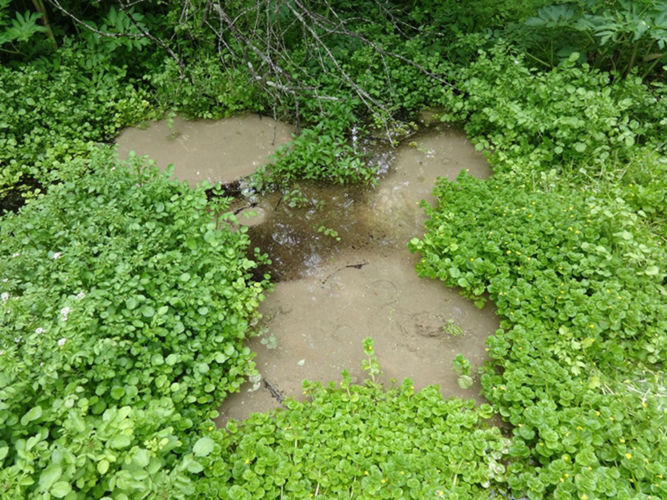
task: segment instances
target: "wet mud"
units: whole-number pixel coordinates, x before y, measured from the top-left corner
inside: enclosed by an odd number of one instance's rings
[[[267,333],[250,341],[262,384],[245,384],[240,393],[229,396],[220,409],[219,426],[230,418],[243,419],[251,413],[280,407],[284,397],[302,398],[301,386],[303,378],[323,382],[340,379],[340,372],[346,368],[356,380],[361,381],[362,340],[369,335],[375,340],[375,350],[387,383],[411,377],[417,390],[432,384],[439,385],[444,397],[457,396],[482,401],[478,379],[468,390],[462,390],[452,369],[452,360],[461,352],[475,368],[488,360],[484,341],[499,327],[493,306],[489,304],[481,310],[442,283],[418,278],[413,268],[420,257],[409,253],[406,244],[412,237],[424,235],[424,213],[420,200],[435,203],[431,193],[438,176],[452,180],[463,170],[483,179],[491,174],[486,162],[459,131],[443,128],[423,132],[399,147],[393,156],[382,155],[388,165],[375,187],[338,187],[304,184],[298,187],[310,204],[304,208],[291,207],[278,192],[253,201],[262,223],[252,221],[249,233],[254,244],[269,254],[273,262],[270,271],[277,282],[275,289],[261,306]],[[316,231],[321,226],[334,230],[338,238]]]
[[[170,164],[174,164],[174,177],[186,181],[193,186],[205,179],[212,184],[219,182],[226,184],[249,175],[259,168],[279,146],[291,141],[292,127],[284,123],[256,115],[242,115],[218,121],[206,120],[189,121],[179,117],[174,118],[171,125],[167,119],[150,123],[144,128],[130,128],[123,131],[116,140],[119,157],[124,160],[132,150],[139,156],[149,155],[159,167],[165,168]]]
[[[342,369],[349,370],[354,380],[361,381],[362,340],[369,335],[375,342],[375,350],[387,383],[411,377],[417,390],[432,384],[439,385],[443,395],[480,399],[478,379],[470,389],[460,390],[451,367],[455,356],[462,353],[476,368],[486,361],[485,339],[498,328],[498,321],[491,303],[482,310],[439,282],[418,278],[413,268],[420,257],[409,252],[406,243],[413,237],[423,235],[424,213],[420,200],[435,203],[430,193],[438,176],[452,180],[463,170],[483,179],[491,174],[485,159],[479,155],[461,132],[441,126],[420,133],[403,142],[396,150],[377,149],[372,158],[381,173],[376,186],[325,186],[308,183],[298,184],[300,205],[283,192],[237,199],[232,206],[241,224],[247,225],[252,244],[268,254],[273,263],[267,269],[277,284],[260,307],[265,333],[249,341],[261,379],[246,383],[240,393],[230,395],[221,406],[218,424],[223,425],[229,418],[242,419],[254,412],[280,407],[286,397],[302,399],[302,380],[339,381]],[[177,122],[178,130],[203,140],[181,165],[163,149],[151,151],[149,138],[131,130],[123,133],[121,154],[131,149],[155,157],[159,164],[176,163],[175,176],[191,182],[200,180],[206,164],[226,157],[228,148],[245,157],[235,162],[253,170],[270,154],[270,120],[254,117],[233,118],[240,127],[237,134],[228,120],[220,121],[230,138],[222,141],[208,134],[214,122]],[[141,131],[163,137],[168,128],[162,123]],[[236,181],[228,171],[223,174],[206,174],[211,180]],[[286,126],[276,137],[287,138],[290,130]],[[141,135],[143,142],[132,142]]]
[[[230,418],[243,419],[253,412],[281,406],[281,397],[290,396],[298,399],[302,398],[301,383],[304,378],[323,382],[340,379],[340,372],[346,368],[357,381],[363,380],[361,368],[363,338],[370,336],[375,340],[375,350],[387,383],[393,378],[399,382],[409,376],[418,390],[430,384],[440,384],[443,395],[478,399],[480,387],[478,381],[468,390],[459,389],[451,362],[457,354],[463,353],[476,368],[487,359],[484,340],[497,329],[498,325],[492,306],[479,310],[468,300],[437,282],[418,278],[413,269],[418,258],[398,249],[348,249],[340,252],[307,277],[278,283],[261,307],[269,333],[274,336],[277,346],[271,350],[258,338],[250,340],[250,348],[258,354],[254,361],[265,382],[256,390],[248,383],[239,394],[231,394],[221,407],[220,424]],[[453,324],[459,326],[455,336],[449,333],[447,327]]]
[[[423,235],[424,211],[420,204],[422,199],[434,205],[435,200],[431,194],[437,177],[454,180],[462,169],[482,179],[492,174],[484,157],[476,152],[460,131],[445,127],[428,130],[413,137],[390,154],[381,149],[372,160],[383,173],[379,178],[376,186],[336,186],[302,183],[297,186],[309,204],[302,208],[290,206],[289,198],[282,193],[272,193],[262,197],[239,201],[236,206],[240,223],[251,226],[249,233],[254,244],[269,254],[272,260],[271,273],[274,280],[281,281],[305,277],[318,272],[319,266],[342,249],[387,248],[399,249],[405,254],[405,244],[413,237]],[[337,232],[340,241],[323,233],[326,228]]]

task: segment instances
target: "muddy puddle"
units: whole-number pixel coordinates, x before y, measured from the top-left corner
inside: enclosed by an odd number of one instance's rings
[[[418,278],[413,269],[419,257],[411,254],[406,245],[410,238],[423,235],[424,214],[419,200],[433,201],[431,194],[436,177],[455,178],[462,169],[484,179],[491,173],[486,162],[459,131],[442,127],[422,132],[407,140],[395,150],[379,149],[372,159],[384,170],[375,187],[336,187],[301,183],[297,198],[281,193],[238,199],[233,206],[241,223],[248,225],[253,244],[267,253],[273,262],[268,270],[276,281],[275,288],[260,307],[265,334],[249,341],[261,379],[246,383],[240,393],[230,395],[221,406],[218,424],[223,425],[228,418],[243,419],[251,413],[279,407],[285,397],[302,398],[301,380],[338,381],[343,368],[361,382],[362,339],[370,335],[375,341],[375,351],[387,381],[411,377],[417,390],[432,384],[440,385],[442,395],[480,399],[478,379],[469,390],[460,389],[451,368],[453,358],[461,352],[477,368],[487,359],[484,342],[498,327],[498,320],[491,304],[480,311],[473,304],[439,282]],[[221,156],[228,143],[213,139],[206,148],[205,157]],[[245,148],[252,141],[248,123],[244,123],[240,136]],[[263,141],[264,122],[252,117],[253,123],[259,123],[258,140]],[[206,159],[189,158],[190,165],[203,165]],[[124,151],[137,148],[130,142],[124,142]],[[149,150],[142,150],[141,154],[155,154]]]
[[[174,164],[174,177],[186,181],[193,186],[205,179],[212,184],[217,182],[228,183],[249,175],[266,162],[268,157],[282,144],[290,141],[293,128],[287,124],[255,115],[244,115],[217,121],[207,120],[189,121],[176,116],[171,122],[167,120],[149,123],[144,127],[130,128],[123,131],[116,140],[119,157],[124,160],[132,149],[138,156],[149,155],[159,167],[165,168],[170,164]]]

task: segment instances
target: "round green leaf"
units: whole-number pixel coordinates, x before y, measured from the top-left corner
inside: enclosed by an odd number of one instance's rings
[[[45,469],[41,474],[39,480],[39,485],[41,490],[48,491],[60,477],[62,473],[62,467],[58,464],[52,464]]]
[[[117,386],[113,387],[110,394],[113,399],[120,399],[125,393],[125,391],[123,387],[122,387]]]
[[[193,448],[193,453],[194,451],[195,456],[201,457],[208,456],[213,450],[214,446],[214,442],[211,438],[207,437],[201,437],[195,444]]]
[[[473,383],[473,381],[471,377],[467,375],[463,375],[459,377],[458,376],[457,382],[460,388],[465,390],[471,387]]]
[[[71,486],[68,482],[64,481],[57,481],[53,486],[50,492],[54,497],[58,498],[62,498],[69,494],[72,490]]]
[[[106,473],[108,471],[110,463],[105,459],[104,459],[97,463],[97,469],[98,473],[102,475]]]
[[[110,447],[118,449],[128,447],[131,443],[131,438],[125,434],[121,434],[116,436],[110,440],[109,445]]]
[[[25,426],[32,421],[36,420],[42,416],[42,410],[41,406],[35,406],[28,411],[21,419],[21,425]]]
[[[153,307],[149,306],[144,306],[141,310],[143,316],[149,318],[154,316],[155,315],[155,311]]]

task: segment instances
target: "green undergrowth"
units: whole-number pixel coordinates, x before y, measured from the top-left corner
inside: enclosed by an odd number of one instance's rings
[[[424,239],[411,241],[411,248],[423,256],[417,267],[418,275],[441,280],[483,303],[487,293],[501,317],[501,329],[487,341],[492,362],[482,373],[483,394],[514,427],[508,481],[513,492],[526,492],[531,499],[553,495],[558,498],[662,498],[667,494],[665,421],[666,399],[662,369],[667,329],[664,280],[665,240],[651,232],[646,214],[637,212],[621,198],[610,199],[570,188],[539,191],[512,182],[502,176],[484,182],[462,174],[456,182],[440,181],[435,188],[438,209],[426,207],[428,218]]]
[[[288,401],[288,409],[253,415],[243,422],[229,421],[225,429],[212,432],[206,443],[206,458],[201,459],[205,476],[197,482],[197,490],[203,498],[225,498],[237,500],[255,498],[308,498],[318,496],[326,498],[489,498],[505,490],[504,475],[508,442],[497,427],[489,426],[485,420],[494,413],[489,405],[475,406],[474,402],[455,398],[443,400],[438,387],[432,386],[415,393],[411,380],[406,379],[400,386],[386,389],[374,381],[379,369],[371,340],[367,338],[363,345],[368,358],[364,364],[369,376],[363,385],[351,385],[349,375],[344,371],[342,382],[325,385],[304,381],[304,393],[309,397],[307,402]]]
[[[499,42],[493,49],[480,51],[478,59],[451,71],[461,94],[449,92],[442,97],[443,119],[461,123],[479,151],[484,150],[495,173],[488,182],[461,175],[456,182],[438,181],[434,192],[439,207],[425,206],[428,218],[425,237],[411,241],[410,248],[423,256],[416,269],[420,276],[438,279],[458,289],[481,305],[490,298],[501,316],[501,329],[487,341],[492,362],[481,371],[484,397],[497,407],[503,420],[514,426],[507,477],[511,493],[532,498],[663,498],[667,492],[664,426],[667,412],[663,366],[667,311],[664,285],[666,184],[664,86],[589,68],[573,54],[549,71],[532,70],[524,57]]]
[[[250,112],[267,113],[272,109],[267,96],[262,94],[258,88],[249,83],[251,76],[245,68],[221,68],[219,57],[203,53],[192,54],[186,67],[182,71],[173,59],[168,59],[144,76],[144,80],[149,83],[153,91],[152,99],[156,107],[161,110],[170,110],[189,117],[204,119],[219,119],[230,116],[233,112]]]
[[[209,2],[187,3],[195,14],[182,26],[187,9],[148,1],[133,5],[136,24],[116,9],[73,7],[79,15],[90,13],[100,28],[135,36],[101,38],[87,33],[68,40],[64,20],[50,11],[60,49],[44,39],[39,15],[0,21],[3,50],[21,42],[0,68],[0,211],[24,208],[0,217],[0,492],[1,498],[257,498],[261,497],[474,498],[502,496],[540,498],[666,498],[665,387],[663,371],[666,319],[664,278],[666,185],[664,84],[652,77],[660,71],[660,16],[619,0],[613,13],[601,1],[576,2],[577,8],[532,2],[413,2],[411,6],[342,1],[307,5],[328,16],[333,5],[342,24],[374,42],[380,53],[355,38],[326,33],[326,44],[366,94],[366,104],[330,62],[323,64],[294,32],[285,40],[291,79],[312,91],[271,101],[243,62],[217,48],[208,27]],[[429,208],[425,236],[410,243],[423,256],[417,272],[458,288],[480,304],[489,299],[496,304],[502,328],[487,341],[491,361],[480,374],[487,405],[442,398],[434,387],[415,393],[409,381],[386,390],[374,382],[378,367],[368,342],[365,385],[305,384],[308,400],[216,430],[212,424],[218,404],[253,371],[250,351],[241,343],[252,332],[265,283],[252,281],[246,233],[229,231],[234,217],[222,216],[220,227],[211,221],[211,211],[224,212],[229,205],[207,186],[191,189],[136,161],[124,167],[98,148],[125,127],[172,110],[189,117],[212,119],[250,111],[298,121],[299,133],[254,179],[255,187],[286,189],[301,179],[346,183],[371,181],[375,175],[350,144],[351,127],[362,133],[386,120],[409,121],[422,107],[437,107],[445,121],[460,125],[493,166],[494,178],[485,182],[466,177],[437,184],[438,209]],[[146,26],[173,47],[182,65],[136,34]],[[460,356],[454,365],[463,387],[472,379],[469,363]],[[510,440],[486,422],[495,413],[512,427]],[[257,4],[234,2],[238,14],[256,11]],[[240,17],[237,26],[251,35],[254,19]],[[599,31],[606,15],[613,37]],[[557,26],[575,27],[576,38],[570,36]],[[228,38],[238,52],[248,48]]]
[[[292,186],[300,180],[324,181],[334,184],[370,183],[375,179],[376,173],[354,150],[345,136],[344,127],[339,123],[331,121],[323,121],[311,128],[304,129],[289,143],[278,148],[267,165],[263,166],[252,178],[254,187],[261,189]]]
[[[216,415],[217,406],[228,393],[237,391],[245,376],[254,370],[251,352],[243,344],[257,318],[256,310],[267,282],[254,282],[249,274],[256,264],[245,256],[249,240],[244,231],[230,231],[233,215],[222,215],[217,226],[208,210],[224,212],[228,205],[226,197],[209,202],[203,187],[195,189],[168,179],[170,174],[131,160],[129,165],[115,163],[107,151],[94,154],[87,175],[52,186],[47,195],[31,201],[18,212],[0,218],[0,363],[0,497],[5,498],[99,498],[112,493],[114,498],[187,497],[192,491],[189,475],[200,470],[190,451],[199,422]]]
[[[115,66],[109,61],[90,60],[94,55],[81,44],[62,47],[49,58],[43,57],[18,67],[6,65],[0,66],[0,200],[13,193],[22,196],[29,195],[37,189],[44,191],[50,184],[69,174],[74,159],[87,159],[98,143],[112,140],[121,128],[133,124],[147,116],[150,108],[147,91],[139,89],[128,81],[126,67]],[[0,206],[0,210],[15,208]]]
[[[482,51],[472,63],[452,69],[459,93],[450,93],[441,99],[446,111],[442,119],[463,124],[466,132],[475,141],[477,149],[487,151],[495,172],[508,173],[531,181],[545,171],[559,176],[561,181],[587,182],[605,176],[621,175],[640,149],[664,152],[664,131],[667,124],[667,105],[664,98],[665,86],[658,83],[646,83],[636,76],[613,81],[613,75],[578,64],[576,54],[549,71],[533,70],[524,56],[500,43],[488,51]],[[617,180],[605,178],[605,182]]]

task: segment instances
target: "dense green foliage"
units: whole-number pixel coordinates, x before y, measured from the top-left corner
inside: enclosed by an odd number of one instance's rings
[[[508,444],[497,427],[490,427],[483,422],[494,412],[489,405],[474,407],[474,402],[452,399],[444,401],[437,387],[429,387],[417,393],[408,378],[401,386],[384,391],[375,381],[379,370],[371,342],[368,338],[363,345],[367,358],[364,364],[369,376],[364,386],[351,384],[349,375],[344,372],[342,382],[325,387],[318,383],[304,382],[304,392],[312,399],[306,403],[288,402],[288,410],[253,415],[243,423],[229,422],[226,432],[212,433],[210,456],[203,461],[205,477],[196,485],[203,497],[237,499],[290,497],[305,498],[319,495],[329,498],[353,497],[366,498],[482,498],[504,489],[504,465]]]
[[[664,302],[663,273],[659,267],[665,260],[665,248],[642,227],[642,220],[621,200],[609,202],[571,190],[564,192],[531,192],[498,179],[483,182],[464,175],[455,183],[441,182],[435,191],[440,207],[430,211],[425,238],[412,244],[423,256],[417,272],[463,289],[477,298],[487,292],[503,318],[502,329],[488,341],[494,365],[484,370],[482,380],[486,397],[500,409],[501,415],[515,426],[511,454],[517,458],[532,457],[540,469],[522,461],[514,461],[510,477],[511,488],[537,498],[549,491],[560,496],[577,492],[592,497],[630,495],[634,492],[665,496],[667,483],[659,478],[665,471],[664,403],[660,365],[664,357],[667,309]]]
[[[664,1],[646,0],[572,0],[554,4],[548,4],[539,9],[521,25],[508,31],[515,33],[518,41],[528,49],[529,56],[547,67],[555,65],[575,52],[595,67],[616,71],[625,75],[634,70],[645,77],[660,69],[660,65],[665,63],[667,43],[667,5]]]
[[[319,123],[312,128],[305,129],[287,145],[281,146],[275,153],[271,163],[260,170],[254,178],[254,184],[261,188],[272,185],[289,185],[301,179],[322,180],[340,184],[365,181],[370,183],[375,177],[375,171],[370,167],[358,156],[340,131],[341,124],[330,120]]]
[[[663,366],[667,325],[664,280],[667,174],[664,135],[667,117],[664,82],[666,5],[661,1],[589,0],[356,2],[223,2],[237,29],[218,38],[210,1],[144,1],[122,9],[100,2],[64,2],[73,14],[109,37],[90,32],[48,3],[0,0],[0,214],[0,308],[0,495],[4,498],[212,498],[339,496],[477,498],[488,495],[539,498],[662,498],[667,496],[666,417]],[[428,208],[427,234],[410,245],[423,256],[417,272],[456,287],[479,303],[492,299],[502,320],[501,329],[487,341],[491,362],[481,370],[483,394],[491,405],[443,399],[434,387],[414,394],[409,381],[385,391],[377,382],[379,367],[366,341],[365,384],[304,384],[310,400],[218,430],[211,423],[218,405],[254,369],[244,339],[251,334],[265,282],[252,282],[247,235],[211,221],[211,212],[224,212],[228,202],[208,186],[191,189],[135,161],[119,165],[105,146],[122,127],[173,112],[196,118],[220,118],[236,112],[260,112],[295,121],[301,134],[253,179],[257,188],[288,187],[299,178],[340,183],[373,180],[374,172],[349,142],[352,126],[361,134],[378,127],[392,133],[426,107],[436,108],[444,121],[459,124],[489,159],[495,174],[489,182],[464,177],[436,185],[437,209]],[[472,382],[471,365],[460,355],[453,365],[463,388]],[[300,23],[297,4],[311,11],[310,23]],[[495,413],[506,425],[490,428],[485,421]]]
[[[33,38],[39,33],[43,33],[47,31],[44,27],[38,24],[40,14],[35,12],[25,11],[10,12],[9,7],[11,0],[0,0],[0,52],[18,55],[22,54],[21,49]]]
[[[221,118],[240,111],[265,112],[268,106],[267,99],[253,87],[247,85],[248,73],[242,70],[222,71],[218,58],[202,55],[186,68],[184,77],[179,76],[179,66],[172,60],[167,60],[164,65],[153,73],[144,76],[156,90],[153,99],[158,109],[166,109],[193,117],[208,119]]]
[[[126,74],[125,68],[90,60],[90,54],[76,45],[58,50],[58,61],[37,60],[18,68],[0,66],[0,197],[8,197],[12,190],[16,192],[6,208],[15,208],[17,194],[25,194],[49,183],[80,172],[86,162],[73,162],[74,159],[86,159],[98,143],[111,140],[122,127],[132,124],[145,117],[149,106],[146,93],[123,81]]]
[[[466,131],[489,158],[497,175],[485,183],[464,175],[455,183],[442,181],[436,186],[437,209],[426,207],[429,218],[424,239],[411,241],[411,248],[423,255],[417,273],[457,287],[480,303],[488,293],[502,319],[502,329],[488,341],[492,363],[482,371],[483,394],[514,427],[508,481],[513,492],[523,491],[530,497],[627,498],[644,495],[660,498],[666,494],[665,469],[665,400],[662,370],[667,324],[664,297],[664,198],[667,167],[664,158],[664,86],[644,84],[638,77],[610,82],[609,74],[575,64],[576,54],[546,73],[528,69],[523,58],[500,45],[455,71],[465,96],[449,95],[444,118],[464,122]]]
[[[463,123],[468,134],[476,139],[479,149],[493,150],[492,161],[497,172],[508,172],[523,177],[532,177],[546,170],[555,170],[556,174],[568,180],[577,177],[588,180],[613,171],[621,171],[636,154],[639,145],[656,149],[664,140],[663,132],[667,124],[667,106],[663,98],[665,87],[661,85],[648,86],[635,76],[610,83],[609,74],[590,69],[587,65],[575,65],[576,54],[549,72],[538,72],[527,67],[525,59],[501,45],[488,52],[481,52],[476,61],[455,71],[458,86],[464,97],[452,95],[443,101],[450,112],[445,118]]]
[[[168,174],[135,165],[113,167],[108,154],[93,157],[94,173],[53,187],[47,195],[26,205],[19,213],[2,219],[0,265],[2,299],[0,319],[2,371],[0,378],[0,494],[3,498],[65,496],[71,489],[77,498],[101,497],[112,491],[134,497],[161,490],[170,496],[189,492],[187,472],[196,469],[186,452],[197,424],[211,414],[227,393],[235,391],[253,367],[249,349],[243,345],[262,294],[262,284],[249,281],[249,272],[256,264],[244,257],[248,239],[244,232],[217,228],[206,208],[225,209],[225,199],[212,208],[202,189],[194,190],[168,179]]]

